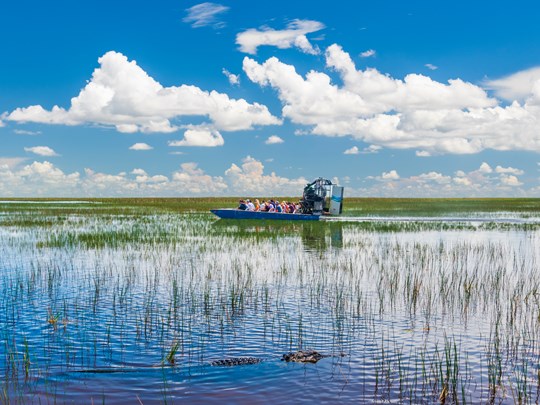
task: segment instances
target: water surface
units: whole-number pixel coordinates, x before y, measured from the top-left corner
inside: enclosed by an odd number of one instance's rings
[[[280,403],[437,402],[534,402],[538,394],[538,323],[540,319],[539,231],[519,224],[456,224],[411,222],[407,224],[315,223],[265,223],[218,221],[206,214],[108,215],[75,215],[19,221],[21,213],[4,214],[0,234],[0,372],[4,375],[3,402],[111,403],[265,403],[272,401]],[[310,348],[330,356],[313,365],[281,362],[283,353]],[[261,364],[236,367],[213,367],[211,360],[241,356],[260,357]],[[171,348],[177,346],[173,362],[166,360]]]

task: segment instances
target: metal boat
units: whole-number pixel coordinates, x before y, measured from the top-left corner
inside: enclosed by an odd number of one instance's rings
[[[254,211],[241,210],[228,208],[229,209],[214,209],[210,211],[221,219],[238,219],[271,220],[305,220],[316,221],[320,219],[320,215],[306,214],[270,212]]]
[[[262,211],[256,211],[244,209],[233,209],[229,208],[221,209],[214,209],[210,211],[220,218],[227,219],[279,220],[287,220],[291,221],[302,220],[317,221],[323,216],[335,216],[340,215],[342,211],[344,187],[333,184],[330,180],[319,178],[308,184],[304,188],[302,198],[299,203],[299,207],[295,213],[286,213]]]

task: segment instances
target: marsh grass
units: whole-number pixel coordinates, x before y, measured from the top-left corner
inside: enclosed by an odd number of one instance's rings
[[[540,275],[537,271],[540,255],[538,228],[515,224],[411,222],[284,224],[216,221],[207,213],[174,214],[175,200],[158,212],[147,209],[158,200],[122,206],[106,201],[91,210],[84,207],[11,207],[1,218],[0,270],[0,323],[2,346],[0,370],[3,374],[2,402],[40,402],[32,394],[37,383],[61,403],[82,398],[69,397],[56,382],[50,385],[42,382],[71,370],[104,370],[115,368],[153,369],[156,364],[171,366],[159,374],[165,391],[152,394],[153,400],[176,398],[169,372],[199,370],[211,359],[248,354],[278,361],[282,352],[310,348],[337,356],[322,360],[317,378],[306,377],[305,384],[323,390],[343,390],[343,401],[439,402],[444,403],[489,402],[534,402],[539,394],[538,354],[540,346]],[[286,388],[286,378],[277,383]]]
[[[38,212],[42,215],[54,214],[60,211],[67,214],[91,215],[108,213],[114,215],[147,212],[157,213],[176,212],[207,212],[211,209],[231,207],[236,207],[238,203],[238,197],[209,197],[205,198],[97,198],[80,199],[58,198],[26,199],[5,198],[4,201],[11,201],[10,205],[0,203],[3,212]],[[525,213],[536,215],[540,212],[540,199],[536,198],[388,198],[369,198],[347,197],[344,200],[344,215],[352,216],[359,215],[440,216],[448,214],[457,214],[481,212],[490,213],[502,212]],[[280,200],[296,201],[300,197],[282,196],[256,196],[260,199],[276,198]],[[61,205],[57,203],[66,201],[76,201],[81,203]],[[40,203],[30,205],[27,201]]]

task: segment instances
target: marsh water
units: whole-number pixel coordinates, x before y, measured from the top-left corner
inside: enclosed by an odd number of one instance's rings
[[[21,208],[6,210],[0,217],[0,371],[3,377],[1,397],[3,403],[146,403],[403,403],[537,403],[540,392],[539,356],[540,352],[540,232],[536,221],[464,221],[397,222],[389,220],[325,223],[261,223],[217,220],[209,214],[141,213],[96,214],[55,212]],[[281,362],[283,353],[310,348],[328,356],[314,364]],[[263,359],[260,364],[230,367],[211,366],[212,360],[248,356]]]

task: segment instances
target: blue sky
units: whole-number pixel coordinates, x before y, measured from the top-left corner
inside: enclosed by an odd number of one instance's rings
[[[153,4],[141,1],[44,2],[30,1],[4,3],[0,16],[0,36],[4,38],[0,59],[0,196],[122,196],[299,195],[305,182],[320,176],[338,180],[352,196],[540,196],[540,25],[536,22],[540,7],[533,2],[494,3],[457,1],[443,5],[427,2],[272,1],[259,4],[242,0],[217,2],[163,1]]]

